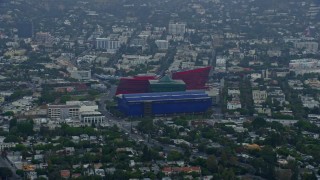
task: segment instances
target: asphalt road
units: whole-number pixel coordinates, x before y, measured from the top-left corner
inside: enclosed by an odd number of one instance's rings
[[[0,167],[5,167],[9,168],[12,172],[13,176],[7,179],[18,180],[16,179],[21,179],[20,176],[19,177],[16,173],[16,169],[17,171],[16,167],[11,165],[8,161],[8,160],[2,157],[0,157]]]
[[[103,114],[104,114],[108,122],[111,126],[116,125],[120,130],[128,135],[130,139],[135,141],[139,143],[142,143],[149,147],[149,148],[153,147],[160,147],[162,148],[164,152],[168,153],[171,151],[177,151],[184,154],[184,150],[182,148],[172,145],[167,144],[163,144],[152,138],[151,137],[147,138],[147,135],[142,135],[134,133],[131,132],[131,127],[137,126],[138,122],[132,122],[132,124],[124,119],[119,118],[112,116],[106,108],[106,106],[105,101],[109,99],[110,99],[110,92],[108,91],[107,93],[103,94],[103,95],[100,100],[99,105],[99,111]],[[191,150],[191,156],[198,157],[202,157],[206,158],[208,154],[197,152],[192,152]]]
[[[162,147],[162,149],[166,152],[172,151],[173,150],[181,152],[183,152],[183,150],[179,147],[170,147],[172,146],[162,144],[155,140],[151,138],[146,138],[146,136],[143,136],[139,134],[133,134],[131,131],[131,122],[129,122],[123,119],[112,116],[106,108],[106,106],[105,101],[109,99],[110,99],[110,92],[104,93],[100,100],[99,105],[99,111],[103,114],[104,114],[106,118],[109,122],[111,126],[115,125],[122,131],[127,134],[128,134],[129,138],[135,141],[140,143],[142,142],[149,147]],[[133,121],[132,126],[134,126],[138,123]]]

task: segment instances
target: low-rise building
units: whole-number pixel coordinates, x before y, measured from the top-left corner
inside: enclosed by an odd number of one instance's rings
[[[307,96],[302,96],[300,97],[302,102],[304,108],[305,107],[311,109],[317,107],[319,107],[319,101],[316,101],[313,97]]]
[[[158,49],[163,50],[164,50],[168,49],[169,45],[169,44],[168,40],[156,40],[155,42],[158,48]]]
[[[78,70],[72,69],[74,70],[69,70],[70,76],[72,78],[76,79],[80,81],[86,81],[91,79],[91,70]]]
[[[227,109],[229,110],[233,110],[240,109],[242,108],[241,103],[240,101],[235,100],[233,101],[228,101],[227,105]]]
[[[105,122],[105,116],[99,112],[97,111],[89,111],[87,112],[82,112],[80,113],[80,117],[81,123],[88,124],[100,124]]]
[[[201,173],[201,168],[199,167],[164,167],[162,170],[162,172],[166,175],[176,174],[183,173],[190,173],[194,172],[197,173]]]
[[[255,104],[260,104],[264,102],[265,102],[265,101],[267,98],[267,92],[264,90],[254,90],[252,91],[252,95],[254,103]]]
[[[53,105],[51,104],[47,105],[47,109],[48,114],[47,114],[49,118],[54,119],[60,119],[73,118],[78,119],[81,113],[86,112],[97,112],[98,108],[98,104],[97,106],[96,103],[92,101],[67,101],[65,105]]]

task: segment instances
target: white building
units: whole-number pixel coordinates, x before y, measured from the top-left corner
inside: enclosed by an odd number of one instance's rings
[[[226,58],[221,57],[217,57],[216,62],[215,71],[220,72],[226,72]]]
[[[82,112],[80,115],[80,119],[81,123],[88,124],[92,124],[92,123],[96,124],[100,124],[105,122],[105,116],[99,112],[95,111],[90,111],[92,112],[88,111],[90,112]]]
[[[252,91],[252,95],[254,103],[255,104],[260,104],[264,102],[265,102],[265,101],[267,97],[267,92],[264,90],[260,91],[262,90],[254,90]]]
[[[302,102],[304,108],[305,107],[311,109],[316,108],[314,107],[319,107],[319,102],[312,97],[306,96],[302,96],[300,97]]]
[[[5,100],[6,99],[2,96],[0,96],[0,103],[4,102]]]
[[[269,118],[265,120],[268,122],[276,122],[280,123],[285,126],[292,126],[298,122],[298,120],[283,119],[273,119]]]
[[[98,105],[93,101],[67,101],[66,104],[68,106],[79,106],[79,112],[97,111],[98,111]]]
[[[256,81],[254,80],[258,79],[262,78],[262,74],[260,73],[251,73],[250,76],[252,81]]]
[[[156,40],[155,42],[157,46],[160,50],[164,50],[168,49],[169,45],[169,44],[168,40]]]
[[[228,95],[233,97],[237,97],[240,96],[240,90],[238,89],[228,89]]]
[[[271,57],[280,57],[282,53],[281,50],[268,50],[267,53],[268,56]]]
[[[123,59],[121,61],[123,65],[135,66],[139,64],[145,64],[151,61],[152,57],[151,55],[147,56],[133,55],[122,55]]]
[[[291,60],[289,64],[290,71],[294,71],[297,74],[314,73],[320,73],[320,60],[316,59],[306,58],[305,59],[301,59]]]
[[[100,49],[107,50],[107,52],[116,52],[120,47],[122,43],[118,38],[112,37],[113,38],[110,37],[106,38],[96,38],[96,49]]]
[[[294,43],[294,47],[298,49],[302,49],[304,50],[308,53],[317,53],[318,51],[318,43],[316,42],[305,41],[301,42],[298,42]]]
[[[169,29],[168,27],[169,33],[169,34],[173,35],[177,35],[182,36],[185,34],[186,30],[186,24],[184,23],[169,23]]]
[[[227,109],[230,110],[234,110],[243,108],[242,107],[240,101],[228,101],[227,105]]]
[[[96,38],[96,49],[107,49],[108,45],[108,38]]]
[[[4,112],[9,111],[11,111],[15,113],[15,114],[24,113],[25,113],[31,109],[32,109],[33,105],[33,101],[36,100],[30,96],[24,96],[24,97],[13,102],[5,105],[4,104],[2,108]]]
[[[16,145],[17,144],[10,142],[12,143],[6,143],[4,142],[5,138],[4,136],[0,136],[0,149],[1,151],[5,149],[15,147]]]
[[[289,68],[292,69],[304,69],[315,68],[320,66],[320,60],[316,59],[309,59],[305,58],[307,59],[299,59],[291,60],[289,64]]]
[[[80,81],[84,81],[92,79],[91,78],[91,70],[78,70],[74,69],[72,70],[68,70],[70,74],[70,77],[76,79]]]
[[[77,119],[79,118],[81,113],[84,112],[93,112],[98,111],[98,107],[95,102],[91,101],[67,101],[65,105],[47,105],[47,110],[48,108],[47,114],[49,118],[54,119],[63,119],[72,118]]]
[[[71,106],[69,105],[48,105],[47,109],[49,110],[47,112],[48,118],[55,119],[59,119],[74,118],[78,118],[79,116],[79,109],[80,107],[76,105]]]

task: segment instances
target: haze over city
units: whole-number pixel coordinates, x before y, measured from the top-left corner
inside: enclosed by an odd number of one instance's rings
[[[320,35],[320,0],[314,0],[137,0],[0,0],[0,179],[93,179],[122,180],[151,179],[168,180],[185,179],[214,180],[320,180],[320,53],[319,49]]]

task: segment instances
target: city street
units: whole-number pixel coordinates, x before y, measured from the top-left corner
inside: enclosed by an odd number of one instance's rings
[[[5,167],[9,168],[12,172],[12,177],[7,179],[11,179],[14,180],[21,179],[20,176],[17,175],[16,172],[17,169],[8,162],[8,160],[2,157],[0,157],[0,167]]]
[[[177,151],[181,153],[185,153],[183,149],[179,147],[167,144],[163,144],[152,138],[147,138],[147,135],[143,136],[139,134],[135,134],[131,132],[131,126],[133,127],[137,126],[138,122],[137,121],[133,122],[129,122],[123,119],[112,116],[108,110],[106,108],[106,103],[105,105],[106,100],[110,99],[110,95],[109,90],[107,93],[103,94],[103,95],[100,100],[99,105],[99,111],[104,114],[108,122],[112,126],[116,125],[121,131],[128,135],[130,139],[135,141],[138,143],[143,143],[149,147],[160,147],[164,152],[168,153],[171,151]],[[191,156],[198,157],[206,157],[208,156],[204,153],[196,152],[191,152]]]
[[[131,131],[131,124],[133,128],[135,126],[136,126],[138,122],[129,122],[123,119],[112,116],[108,110],[107,111],[105,101],[109,99],[109,93],[105,93],[101,98],[99,104],[99,111],[104,114],[106,118],[110,124],[112,126],[116,125],[120,130],[127,134],[128,134],[129,138],[137,142],[142,142],[149,147],[161,147],[165,152],[169,152],[173,150],[180,151],[178,152],[183,152],[183,150],[181,148],[177,147],[172,147],[168,145],[164,145],[155,140],[151,138],[146,138],[138,134],[133,134]]]

